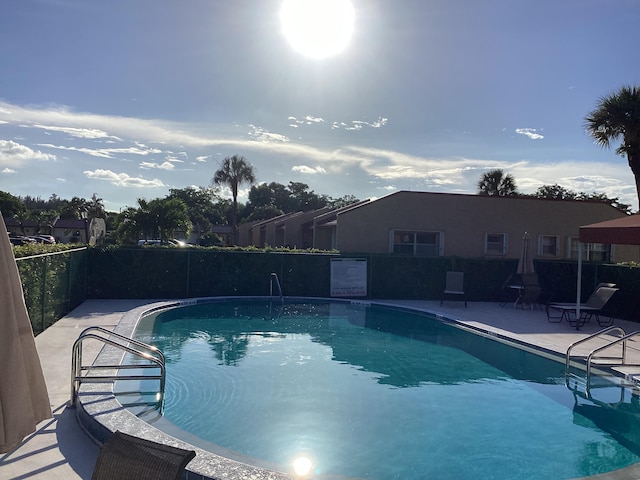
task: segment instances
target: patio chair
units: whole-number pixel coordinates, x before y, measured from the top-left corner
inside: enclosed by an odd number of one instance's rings
[[[142,480],[180,480],[186,466],[196,455],[195,451],[186,450],[136,437],[117,431],[109,439],[101,448],[93,473],[92,480],[127,480],[131,479]]]
[[[442,306],[444,299],[447,295],[451,295],[462,296],[464,303],[465,309],[467,306],[466,295],[464,291],[464,273],[462,272],[448,271],[446,274],[446,282],[444,291],[442,292],[441,301]]]
[[[613,325],[613,316],[606,320],[600,320],[600,314],[608,302],[619,289],[605,286],[598,286],[595,291],[591,294],[586,303],[580,305],[580,315],[578,319],[577,315],[576,303],[551,303],[546,306],[547,320],[552,323],[559,323],[565,320],[574,327],[579,328],[589,321],[594,316],[601,327]]]

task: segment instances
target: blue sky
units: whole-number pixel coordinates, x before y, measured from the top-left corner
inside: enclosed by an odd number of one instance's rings
[[[514,176],[521,191],[529,194],[542,185],[558,183],[574,191],[601,192],[638,207],[633,177],[625,159],[595,145],[584,131],[584,119],[600,98],[626,84],[640,83],[637,47],[640,42],[640,1],[628,0],[352,0],[355,20],[352,38],[343,53],[321,59],[310,58],[295,50],[283,35],[280,17],[281,0],[3,0],[0,24],[0,189],[19,196],[102,197],[109,211],[136,204],[136,199],[163,197],[173,188],[208,186],[223,157],[243,154],[255,168],[258,182],[304,182],[315,192],[336,198],[351,194],[362,199],[382,196],[398,190],[475,193],[477,180],[487,169],[500,168]]]

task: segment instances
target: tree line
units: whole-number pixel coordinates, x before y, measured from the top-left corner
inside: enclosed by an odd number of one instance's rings
[[[264,220],[288,213],[312,210],[327,207],[337,208],[359,201],[354,195],[347,195],[336,199],[324,194],[317,194],[303,182],[291,182],[287,185],[274,182],[255,185],[256,178],[253,166],[242,156],[235,155],[224,159],[208,187],[191,187],[170,190],[168,196],[152,199],[137,198],[137,206],[126,207],[119,212],[106,212],[103,201],[96,193],[88,200],[77,196],[67,201],[53,194],[46,200],[39,197],[19,197],[0,190],[0,211],[4,217],[14,217],[18,222],[35,221],[40,233],[51,233],[56,219],[105,218],[110,243],[121,244],[134,244],[140,239],[158,239],[166,241],[173,237],[175,231],[194,232],[202,245],[220,244],[222,240],[213,230],[215,225],[231,225],[233,230],[233,243],[237,243],[237,225],[242,222]],[[247,203],[239,203],[237,199],[239,187],[244,184],[251,184]],[[232,195],[231,200],[222,196],[222,187],[229,187]]]
[[[517,187],[515,178],[511,174],[507,174],[501,169],[494,169],[484,173],[481,177],[477,184],[477,191],[478,195],[495,196],[527,197],[563,200],[584,200],[599,201],[607,203],[626,214],[631,214],[631,205],[620,202],[618,197],[610,198],[606,194],[593,192],[591,193],[573,191],[558,184],[548,185],[543,185],[531,194],[520,193]]]

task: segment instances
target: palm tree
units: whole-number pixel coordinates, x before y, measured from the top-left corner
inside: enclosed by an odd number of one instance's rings
[[[518,193],[514,177],[510,174],[504,174],[503,170],[499,169],[495,169],[484,173],[478,183],[478,195],[497,196],[513,196],[518,195]]]
[[[243,183],[253,184],[256,181],[253,166],[242,156],[234,155],[231,157],[226,157],[221,164],[219,169],[215,172],[212,182],[216,185],[226,185],[230,187],[233,200],[231,216],[233,232],[233,243],[237,244],[238,240],[237,221],[238,206],[237,203],[238,187]]]
[[[640,86],[624,86],[609,96],[602,97],[597,104],[597,108],[585,117],[587,133],[594,138],[598,145],[608,148],[612,142],[621,138],[622,142],[616,150],[617,154],[626,156],[635,179],[637,194],[640,200]]]

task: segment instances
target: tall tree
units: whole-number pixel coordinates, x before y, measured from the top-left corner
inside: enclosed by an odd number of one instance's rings
[[[178,198],[161,198],[151,200],[147,205],[150,213],[155,223],[155,228],[159,235],[158,238],[163,242],[167,242],[170,238],[174,236],[174,231],[178,229],[182,230],[188,235],[191,224],[189,220],[187,206],[184,201]]]
[[[26,211],[26,207],[24,203],[20,198],[13,195],[7,192],[0,191],[0,213],[2,213],[4,217],[11,217],[21,212]]]
[[[239,185],[244,183],[253,184],[256,180],[253,167],[244,156],[233,155],[232,157],[226,157],[214,175],[212,182],[216,185],[223,185],[227,186],[231,189],[233,202],[232,207],[231,221],[233,230],[233,242],[237,245],[238,239],[238,232],[237,225],[238,209],[237,198]]]
[[[510,174],[506,174],[500,169],[495,169],[484,173],[479,181],[477,185],[479,195],[496,196],[513,196],[518,195],[518,193],[514,177]]]
[[[586,116],[586,129],[588,134],[593,137],[598,145],[606,148],[610,147],[612,142],[621,140],[620,146],[616,149],[616,153],[627,157],[628,162],[635,179],[637,195],[640,201],[640,86],[624,86],[610,95],[602,97],[593,111]]]
[[[544,185],[540,187],[534,192],[533,196],[539,198],[544,198],[562,200],[572,200],[577,198],[579,196],[575,192],[564,187],[558,184],[551,185]]]
[[[188,187],[183,189],[170,189],[170,195],[166,198],[177,198],[181,200],[186,204],[188,215],[195,233],[200,237],[210,232],[212,225],[217,224],[225,223],[226,210],[228,212],[228,201],[222,201],[214,191],[213,188],[195,187]]]

